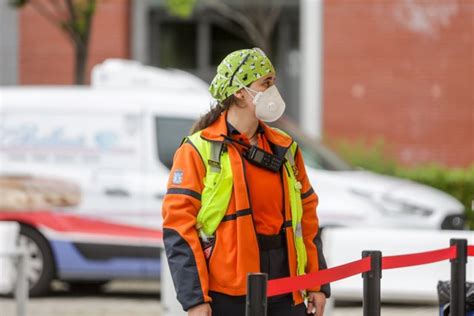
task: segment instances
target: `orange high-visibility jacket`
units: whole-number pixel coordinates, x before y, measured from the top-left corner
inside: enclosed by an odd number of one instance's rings
[[[206,261],[196,228],[196,220],[200,207],[200,200],[206,168],[198,151],[191,143],[186,142],[176,151],[168,184],[168,190],[163,203],[163,228],[165,249],[179,301],[185,310],[198,304],[211,301],[207,291],[213,291],[235,296],[246,294],[246,280],[248,272],[260,272],[259,250],[248,193],[245,174],[245,165],[238,149],[232,145],[227,145],[233,176],[234,186],[230,202],[225,216],[215,233],[215,243],[210,259]],[[295,159],[295,163],[298,170],[297,178],[302,184],[301,194],[303,207],[302,230],[308,258],[307,261],[306,274],[326,268],[320,237],[318,233],[318,218],[316,212],[318,198],[307,177],[301,152],[298,148]],[[290,276],[295,276],[297,265],[291,225],[291,214],[286,177],[282,177],[284,190],[285,222]],[[274,154],[283,157],[293,141],[290,137],[275,130],[260,122],[263,127],[265,136],[272,146]],[[218,120],[201,132],[201,137],[206,140],[215,141],[223,141],[222,134],[227,134],[226,115],[225,111]],[[307,289],[311,291],[323,291],[328,297],[330,292],[329,285]],[[304,302],[300,292],[293,292],[294,304]]]

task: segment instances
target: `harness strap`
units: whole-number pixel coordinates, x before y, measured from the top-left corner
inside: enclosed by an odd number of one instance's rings
[[[295,176],[298,176],[298,170],[296,166],[292,150],[290,149],[288,149],[285,154],[285,158],[289,163],[292,169]]]
[[[221,142],[211,142],[211,144],[210,159],[208,159],[209,167],[210,165],[210,170],[211,172],[220,173],[221,169],[221,166],[220,159],[223,147],[223,143]]]
[[[295,165],[295,163],[292,151],[290,149],[286,151],[285,156],[285,157],[292,167],[293,166]]]

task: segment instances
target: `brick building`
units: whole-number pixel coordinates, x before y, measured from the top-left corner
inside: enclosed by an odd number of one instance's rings
[[[474,1],[470,0],[396,0],[386,1],[326,0],[324,4],[324,95],[323,122],[324,134],[331,138],[374,140],[381,137],[394,149],[399,161],[408,164],[437,162],[452,166],[467,166],[474,162]],[[201,12],[185,22],[169,17],[163,7],[164,0],[101,0],[94,18],[88,69],[107,58],[130,58],[158,66],[183,68],[209,80],[217,63],[229,50],[250,46],[245,40],[220,28],[214,16],[208,12]],[[73,80],[73,50],[66,36],[50,24],[32,8],[28,6],[18,12],[11,11],[7,18],[1,15],[2,25],[9,23],[8,41],[17,45],[1,46],[3,56],[0,65],[17,65],[3,74],[2,83],[35,84],[71,84]],[[274,35],[275,61],[279,74],[279,83],[289,104],[288,113],[297,119],[300,115],[297,105],[298,65],[298,1],[288,0]],[[0,0],[3,7],[6,0]]]
[[[326,2],[325,15],[325,85],[324,120],[325,132],[332,137],[342,137],[351,139],[381,136],[394,148],[399,160],[408,163],[436,161],[452,166],[466,166],[474,162],[474,1],[469,0],[435,1],[367,1],[331,0]]]

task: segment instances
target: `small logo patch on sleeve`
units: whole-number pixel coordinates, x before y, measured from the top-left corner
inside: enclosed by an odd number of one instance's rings
[[[173,178],[172,183],[174,184],[178,184],[178,185],[182,183],[183,179],[183,171],[179,169],[176,169],[173,174]]]

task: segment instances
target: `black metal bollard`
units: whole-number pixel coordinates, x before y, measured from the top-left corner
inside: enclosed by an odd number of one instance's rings
[[[465,316],[465,294],[466,274],[467,252],[467,239],[450,239],[450,245],[456,245],[457,251],[457,257],[450,260],[451,264],[451,276],[450,309],[450,316]]]
[[[267,273],[249,273],[247,277],[247,285],[246,308],[246,316],[267,316]]]
[[[363,316],[381,316],[381,293],[380,286],[382,274],[381,275],[382,259],[382,255],[381,251],[362,251],[362,258],[371,257],[371,270],[363,273],[362,275],[363,279]]]

